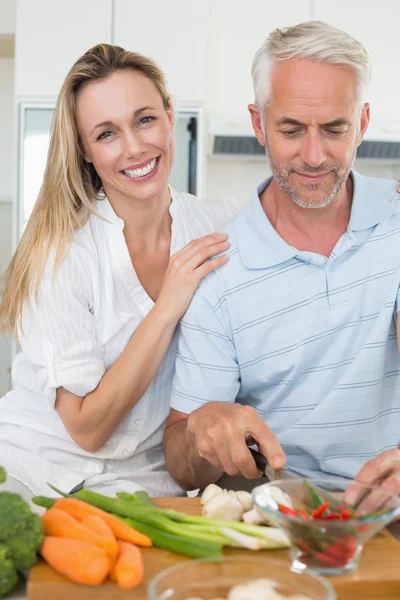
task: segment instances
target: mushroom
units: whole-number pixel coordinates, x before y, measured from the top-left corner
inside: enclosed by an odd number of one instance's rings
[[[239,501],[243,508],[244,512],[250,511],[253,507],[253,499],[251,493],[242,490],[238,491],[236,491],[230,490],[228,493]]]
[[[240,521],[243,514],[243,508],[239,501],[235,498],[228,494],[216,494],[209,499],[203,506],[203,514],[205,517],[224,520],[229,520]]]
[[[267,519],[257,508],[253,508],[253,509],[244,513],[242,517],[242,520],[246,523],[257,525],[266,524],[270,522]]]
[[[201,497],[200,501],[202,505],[207,504],[208,500],[215,496],[223,493],[223,490],[218,485],[214,484],[209,484],[204,490],[201,496]]]

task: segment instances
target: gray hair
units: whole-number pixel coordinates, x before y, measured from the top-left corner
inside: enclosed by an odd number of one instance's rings
[[[252,65],[252,73],[255,98],[255,103],[259,110],[265,110],[269,104],[271,90],[270,82],[271,74],[274,63],[295,58],[310,58],[332,64],[351,67],[354,71],[357,79],[358,99],[361,105],[365,102],[366,95],[370,84],[371,70],[369,56],[362,45],[346,33],[321,21],[309,21],[295,26],[272,31],[255,56]]]

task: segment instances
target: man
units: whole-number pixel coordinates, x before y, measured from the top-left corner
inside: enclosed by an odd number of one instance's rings
[[[397,350],[395,316],[399,309],[398,292],[400,277],[400,213],[395,182],[363,177],[350,170],[369,122],[370,110],[366,97],[370,76],[370,63],[364,48],[345,33],[317,21],[273,32],[256,55],[252,67],[256,103],[249,106],[254,132],[265,148],[274,177],[261,183],[252,199],[227,228],[231,244],[229,262],[203,281],[182,321],[170,415],[164,438],[168,470],[177,482],[188,491],[218,480],[223,472],[252,479],[260,475],[247,446],[256,443],[274,469],[285,466],[303,476],[326,474],[382,483],[389,488],[400,492],[400,362]]]

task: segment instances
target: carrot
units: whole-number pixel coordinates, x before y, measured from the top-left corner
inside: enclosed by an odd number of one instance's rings
[[[152,541],[150,537],[141,533],[115,516],[103,510],[76,498],[59,498],[54,505],[54,508],[60,509],[68,513],[75,518],[80,521],[87,515],[96,515],[102,517],[110,527],[117,539],[134,544],[139,546],[148,547],[152,546]]]
[[[98,534],[107,539],[114,540],[116,543],[116,539],[112,530],[110,527],[102,517],[95,515],[87,515],[82,519],[81,523]]]
[[[110,573],[110,578],[117,583],[120,588],[128,590],[136,587],[142,583],[144,574],[144,569],[143,558],[140,549],[134,545],[126,542],[119,541],[119,556]]]
[[[51,508],[41,517],[44,528],[45,535],[87,541],[103,548],[112,559],[115,559],[118,552],[118,545],[115,539],[107,539],[81,523],[65,511],[55,508]]]
[[[43,557],[52,567],[75,583],[90,585],[98,585],[102,584],[109,573],[111,566],[111,562],[104,549],[87,541],[71,539],[67,539],[51,536],[46,536],[43,543],[40,551]]]

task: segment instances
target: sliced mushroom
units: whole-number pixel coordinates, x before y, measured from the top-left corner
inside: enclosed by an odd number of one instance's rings
[[[240,521],[243,514],[243,509],[239,501],[235,498],[228,494],[217,494],[210,498],[203,506],[203,515],[209,518],[228,520]]]
[[[209,484],[204,490],[201,497],[200,501],[203,506],[210,499],[215,496],[223,493],[223,492],[222,488],[221,488],[215,484]]]

